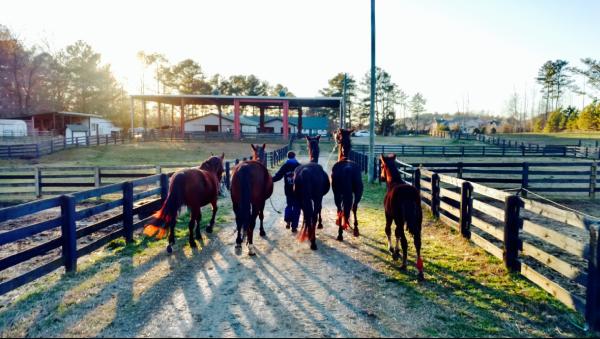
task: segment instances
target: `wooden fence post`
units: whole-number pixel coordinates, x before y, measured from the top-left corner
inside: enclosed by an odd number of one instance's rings
[[[41,169],[35,166],[34,171],[34,185],[35,195],[37,198],[41,198],[42,194],[42,180]]]
[[[588,264],[588,274],[586,296],[585,314],[586,322],[593,331],[600,331],[600,233],[600,224],[591,222],[586,218],[585,222],[589,229],[590,234],[590,238]]]
[[[100,167],[96,166],[94,169],[94,187],[98,188],[99,187],[101,186],[101,172]]]
[[[463,171],[464,169],[463,162],[458,162],[457,167],[457,177],[462,179],[463,177]]]
[[[471,235],[471,230],[470,230],[472,218],[472,205],[473,201],[472,197],[473,187],[470,182],[466,181],[462,183],[461,188],[460,214],[459,222],[460,222],[461,233],[464,238],[470,239]]]
[[[413,173],[413,181],[412,183],[415,188],[420,191],[421,190],[420,179],[421,176],[420,169],[416,167]]]
[[[75,200],[74,196],[64,195],[61,198],[61,220],[62,218],[61,227],[62,251],[62,255],[66,272],[71,272],[76,271],[77,267],[76,231],[76,223]]]
[[[520,212],[521,201],[519,197],[514,195],[506,197],[505,201],[504,230],[504,246],[503,257],[506,268],[511,272],[520,272],[519,250],[521,249],[521,242],[519,236],[519,232],[521,225],[519,216]]]
[[[589,197],[593,199],[595,198],[596,185],[597,179],[597,172],[598,164],[597,162],[593,162],[591,166],[590,185],[589,193]]]
[[[160,174],[162,173],[162,169],[160,165],[156,165],[155,168],[155,170],[156,174]]]
[[[529,165],[527,162],[523,162],[522,167],[522,173],[521,188],[524,189],[528,189],[529,187],[528,181],[529,179]],[[527,191],[523,190],[522,189],[521,194],[523,197],[527,197]]]
[[[160,185],[161,191],[160,195],[161,197],[161,201],[164,203],[165,200],[167,199],[169,186],[169,177],[166,173],[162,173],[160,177]]]
[[[123,221],[124,235],[127,244],[133,242],[133,183],[129,181],[123,183]]]
[[[431,202],[431,211],[433,215],[435,218],[439,218],[440,214],[440,179],[438,174],[434,173],[431,177],[431,184],[432,188],[431,193],[432,197]]]

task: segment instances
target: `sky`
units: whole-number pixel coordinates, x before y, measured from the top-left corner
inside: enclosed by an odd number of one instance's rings
[[[138,51],[163,53],[173,64],[189,57],[196,60],[209,75],[253,74],[273,84],[282,83],[298,96],[317,96],[319,89],[327,86],[327,80],[339,72],[348,72],[360,81],[370,66],[370,0],[189,0],[151,1],[121,0],[85,1],[55,0],[51,1],[15,0],[2,3],[0,23],[7,26],[29,45],[42,44],[58,50],[78,40],[84,40],[102,55],[103,62],[110,64],[116,77],[130,93],[139,93],[142,67],[136,56]],[[426,99],[428,112],[485,111],[494,114],[505,114],[509,97],[516,92],[530,104],[534,96],[537,101],[541,95],[535,81],[538,70],[546,60],[564,59],[576,67],[584,56],[600,59],[600,25],[597,17],[600,12],[600,0],[376,0],[376,64],[390,73],[394,82],[410,95],[420,91]],[[582,96],[567,94],[563,103],[582,106]]]

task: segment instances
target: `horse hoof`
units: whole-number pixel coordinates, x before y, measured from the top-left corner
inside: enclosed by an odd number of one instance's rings
[[[399,255],[397,252],[393,252],[392,255],[392,257],[394,261],[398,260],[400,256]],[[406,266],[404,266],[404,271],[406,268]]]
[[[403,264],[399,269],[399,270],[404,272],[407,271],[407,267],[406,264]]]
[[[323,224],[318,224],[317,228],[319,229],[323,229]]]
[[[419,272],[417,278],[419,282],[423,282],[425,280],[423,272]]]
[[[298,229],[297,231],[297,228],[292,228],[291,232],[293,233],[297,233]]]
[[[248,250],[248,255],[251,256],[255,256],[256,254],[254,250],[253,245],[249,245]]]
[[[291,227],[289,223],[286,223],[286,227],[285,225],[286,229],[290,229],[290,227]]]
[[[343,241],[343,237],[341,234],[337,236],[337,240],[339,241]]]
[[[263,230],[260,231],[260,236],[263,237],[265,237],[266,236],[266,232]]]
[[[190,247],[192,248],[196,248],[198,247],[195,241],[193,240],[189,242]]]
[[[310,247],[312,251],[313,250],[317,250],[317,245],[314,243],[312,243]]]
[[[172,247],[173,246],[169,245],[167,247],[167,251],[169,254],[173,252]]]
[[[239,244],[236,244],[235,248],[237,249],[241,249],[242,247],[241,243],[237,243]]]
[[[354,228],[353,235],[355,237],[359,237],[360,234],[358,228]]]
[[[208,233],[212,233],[213,231],[213,226],[207,226],[206,231]]]

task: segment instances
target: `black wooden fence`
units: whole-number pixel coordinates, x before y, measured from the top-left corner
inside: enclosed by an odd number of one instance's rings
[[[103,187],[0,209],[0,223],[42,212],[53,216],[49,219],[24,225],[17,228],[0,233],[0,246],[28,240],[41,233],[60,229],[59,235],[45,242],[34,241],[34,246],[0,259],[0,272],[11,268],[54,250],[60,249],[60,254],[40,266],[24,272],[20,272],[13,277],[0,283],[0,295],[4,294],[62,267],[68,272],[76,271],[78,258],[95,250],[115,239],[122,237],[128,242],[132,241],[134,231],[144,225],[149,219],[149,215],[160,207],[168,192],[168,174],[158,174],[148,177],[110,185]],[[91,198],[100,198],[108,194],[121,196],[118,199],[81,209],[77,209],[77,205]],[[120,212],[116,211],[110,216],[86,226],[80,226],[79,221],[120,208]],[[78,240],[104,230],[110,227],[110,231],[93,242],[83,246],[77,246]]]
[[[40,213],[51,215],[43,220],[23,225],[0,233],[0,246],[23,242],[42,233],[60,229],[53,239],[40,243],[34,240],[35,245],[0,259],[0,272],[14,268],[23,263],[52,251],[60,250],[58,254],[40,266],[30,270],[22,270],[8,279],[0,283],[0,296],[64,266],[66,272],[76,271],[78,258],[92,252],[117,238],[124,237],[127,243],[133,240],[134,231],[142,227],[150,220],[150,215],[161,206],[167,196],[171,172],[151,175],[130,181],[115,183],[106,186],[0,209],[0,224]],[[272,166],[278,164],[287,152],[288,145],[267,154]],[[112,198],[93,206],[77,209],[77,205],[95,198],[108,197]],[[229,188],[231,173],[231,162],[226,160],[223,185]],[[76,245],[78,240],[98,233],[103,232],[99,238],[92,242],[83,246]],[[82,221],[111,211],[115,212],[90,225],[81,225]],[[235,159],[235,164],[239,163],[240,159]],[[248,159],[242,157],[242,162]]]
[[[438,173],[422,167],[406,171],[408,164],[398,162],[398,166],[406,177],[420,190],[424,205],[430,209],[433,216],[439,218],[463,236],[504,262],[508,271],[520,274],[545,290],[567,306],[585,315],[588,324],[595,330],[600,330],[600,219],[584,216],[575,212],[539,202],[458,178]],[[573,231],[585,235],[578,239],[573,236]]]

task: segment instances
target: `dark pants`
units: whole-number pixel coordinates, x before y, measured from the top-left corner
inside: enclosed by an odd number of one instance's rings
[[[300,214],[300,206],[298,202],[295,197],[290,195],[291,196],[286,196],[287,205],[285,209],[284,220],[291,223],[291,228],[297,228],[298,226]]]

